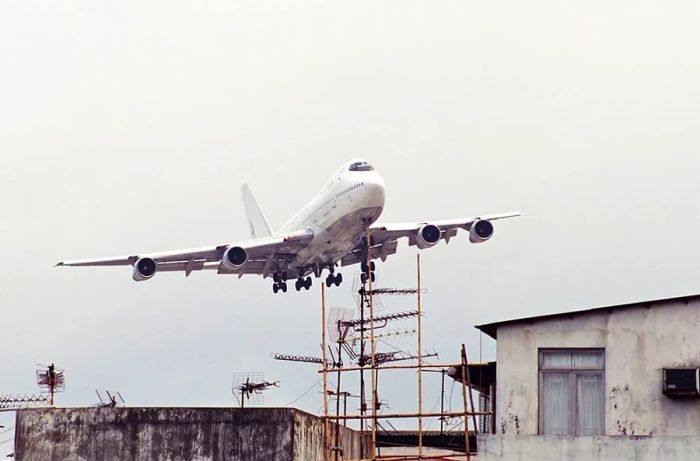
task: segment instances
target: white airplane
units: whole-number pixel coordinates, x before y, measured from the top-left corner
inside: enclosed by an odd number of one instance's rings
[[[220,274],[236,274],[239,278],[249,273],[273,278],[273,292],[287,292],[287,278],[296,277],[295,287],[297,291],[310,288],[312,281],[310,274],[320,277],[324,268],[328,270],[326,286],[339,286],[343,275],[335,271],[337,265],[345,266],[358,263],[362,265],[362,282],[370,277],[374,280],[374,259],[379,258],[383,261],[397,251],[398,239],[406,236],[410,245],[415,245],[421,250],[434,246],[443,238],[447,244],[460,228],[466,230],[472,243],[481,243],[490,239],[494,231],[491,221],[518,216],[518,212],[477,217],[425,222],[382,224],[374,223],[383,211],[385,196],[384,181],[369,163],[358,158],[340,166],[317,196],[275,233],[246,183],[241,189],[252,239],[244,241],[200,248],[141,254],[111,258],[79,260],[58,262],[57,266],[133,266],[133,279],[138,282],[150,279],[158,272],[183,271],[187,277],[195,270],[215,270]],[[369,249],[366,237],[369,232],[370,239]]]

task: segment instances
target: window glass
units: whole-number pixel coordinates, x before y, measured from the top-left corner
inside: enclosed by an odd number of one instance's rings
[[[579,352],[572,353],[572,365],[577,368],[603,368],[603,353],[595,351]]]
[[[351,164],[349,168],[349,171],[373,171],[374,169],[369,163],[365,162],[356,162],[352,164]]]
[[[599,435],[604,433],[604,386],[602,374],[578,374],[576,390],[577,394],[577,435]]]
[[[543,352],[543,357],[542,368],[548,369],[557,368],[570,368],[572,364],[571,362],[572,358],[570,352],[561,352],[555,351],[551,352]]]
[[[605,433],[605,390],[604,379],[605,375],[604,350],[584,350],[570,349],[550,350],[540,350],[540,426],[539,430],[541,434],[564,435],[600,435]]]
[[[544,351],[542,354],[542,369],[580,368],[587,369],[602,369],[604,366],[604,357],[602,351]]]
[[[541,401],[543,414],[543,433],[553,435],[566,435],[571,433],[570,428],[571,415],[569,402],[570,402],[569,390],[570,390],[568,373],[557,373],[549,372],[543,374],[543,401]]]

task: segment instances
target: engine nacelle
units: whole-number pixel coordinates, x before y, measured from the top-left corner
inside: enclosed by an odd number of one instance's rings
[[[436,226],[431,224],[424,224],[418,231],[416,239],[416,244],[419,249],[424,249],[429,248],[437,244],[441,237],[441,233],[440,229]]]
[[[248,255],[247,251],[243,248],[238,246],[232,246],[227,249],[224,253],[222,260],[222,264],[226,269],[231,270],[236,270],[245,265],[248,260]]]
[[[493,236],[494,230],[493,224],[487,220],[477,220],[471,227],[469,233],[469,239],[471,243],[480,243],[484,242],[488,240]]]
[[[147,257],[143,257],[138,259],[135,263],[133,267],[133,277],[132,275],[134,281],[144,281],[149,279],[153,277],[157,270],[157,264],[155,260]]]

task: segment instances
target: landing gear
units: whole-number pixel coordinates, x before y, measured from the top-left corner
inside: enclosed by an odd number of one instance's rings
[[[273,291],[275,294],[281,291],[285,293],[286,293],[288,288],[286,282],[282,281],[274,283],[273,284]]]
[[[287,273],[285,272],[276,272],[274,273],[273,274],[273,279],[274,283],[278,283],[282,282],[283,283],[287,281],[288,280]]]
[[[369,266],[365,260],[361,264],[361,268],[362,272],[360,276],[361,282],[366,283],[369,279],[371,282],[375,282],[375,261],[370,261]]]
[[[301,291],[302,288],[306,289],[304,290],[309,290],[312,284],[312,280],[310,276],[305,278],[300,277],[296,280],[295,285],[296,291]]]
[[[366,261],[362,261],[361,264],[361,271],[365,273],[369,272],[368,271],[368,266]],[[369,265],[369,269],[372,273],[373,272],[375,271],[375,262],[373,261],[371,261]]]
[[[342,274],[340,273],[335,274],[331,273],[327,277],[325,282],[327,287],[329,287],[334,284],[339,287],[342,282]]]

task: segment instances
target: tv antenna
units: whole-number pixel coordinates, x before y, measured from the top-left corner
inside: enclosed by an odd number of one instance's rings
[[[262,393],[272,387],[279,387],[279,381],[269,382],[264,380],[263,372],[245,372],[243,373],[235,373],[233,378],[232,391],[234,397],[240,404],[241,408],[245,407],[246,398],[250,404],[262,404]]]
[[[54,397],[56,393],[65,391],[65,382],[64,371],[56,368],[53,363],[50,365],[46,365],[38,364],[36,365],[42,368],[36,370],[36,375],[37,383],[44,393],[49,393],[49,405],[54,406]]]
[[[97,395],[100,402],[96,405],[99,407],[108,407],[113,408],[119,406],[125,405],[125,401],[119,391],[102,390],[102,394],[97,388],[95,391]]]

